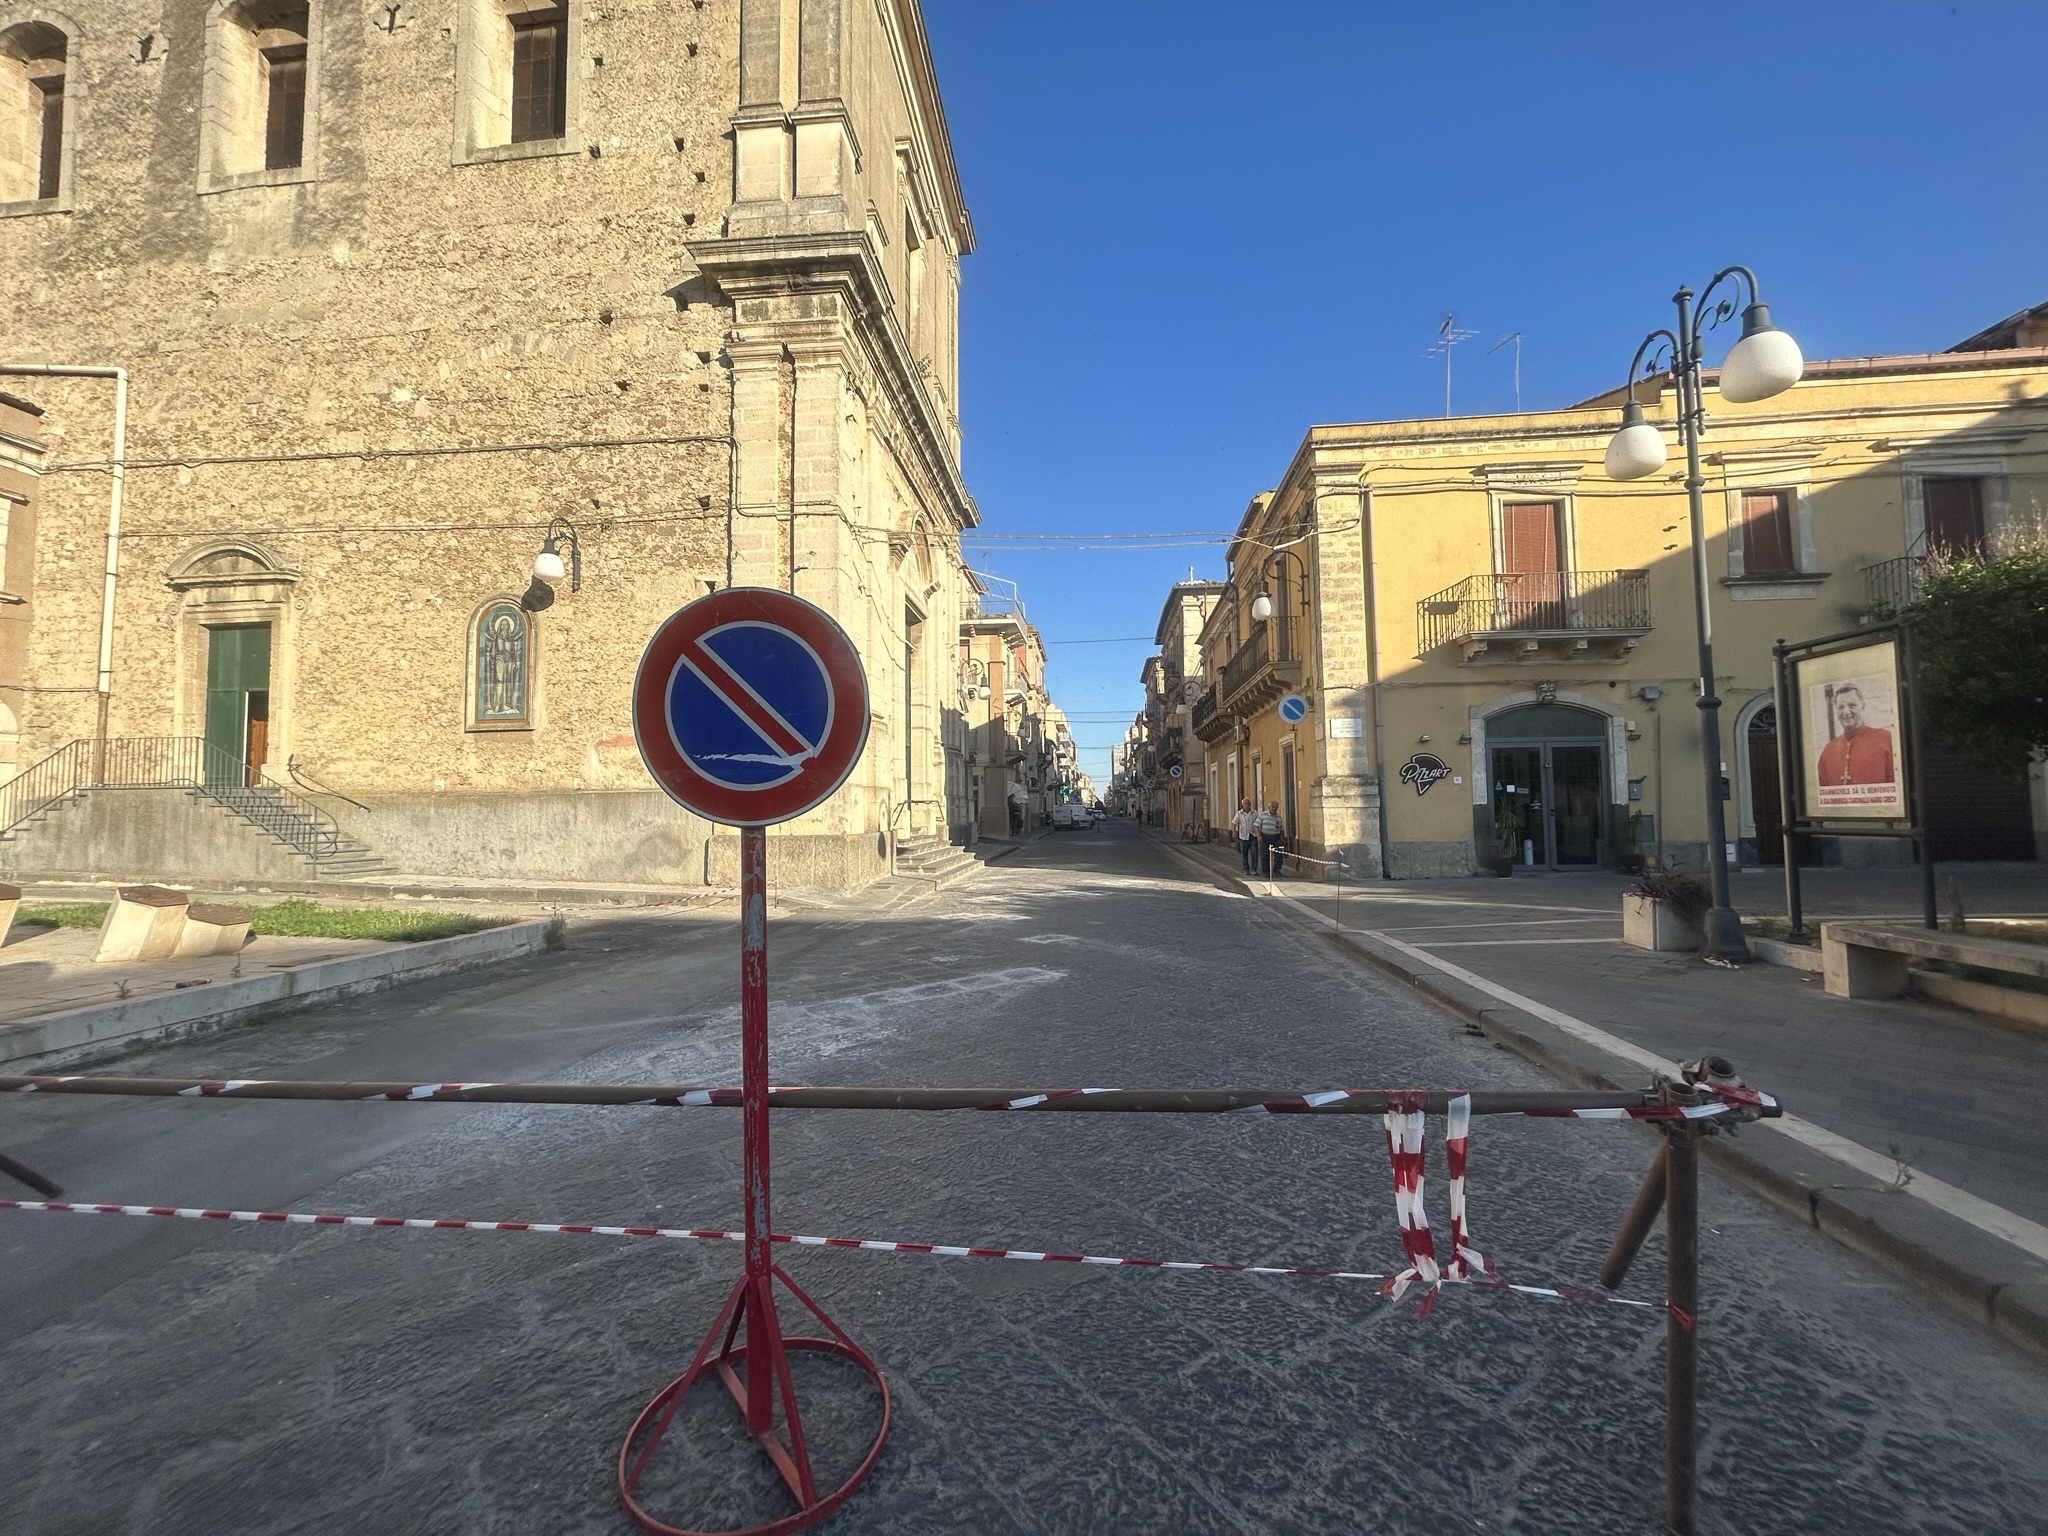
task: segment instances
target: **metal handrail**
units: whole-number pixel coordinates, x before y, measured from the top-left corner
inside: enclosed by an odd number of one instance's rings
[[[1651,628],[1649,573],[1643,569],[1483,574],[1468,577],[1417,603],[1418,656],[1450,641],[1478,635],[1521,632],[1634,632]]]
[[[275,782],[232,753],[194,737],[164,736],[74,740],[0,786],[0,834],[6,833],[44,811],[87,790],[97,788],[178,788],[200,795],[317,862],[341,854],[345,838],[339,826],[306,796]]]

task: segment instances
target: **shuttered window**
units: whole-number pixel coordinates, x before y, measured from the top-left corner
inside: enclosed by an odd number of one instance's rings
[[[1753,491],[1744,493],[1742,499],[1742,553],[1744,574],[1751,576],[1789,575],[1798,569],[1793,538],[1791,494],[1783,491]]]
[[[1923,481],[1926,549],[1930,552],[1975,555],[1983,552],[1985,535],[1981,481],[1975,478],[1930,478]]]
[[[298,168],[303,162],[306,78],[306,53],[304,45],[265,51],[266,99],[264,169]]]
[[[559,12],[531,15],[514,19],[511,118],[511,142],[559,139],[565,135],[566,57],[563,16]]]
[[[1562,568],[1560,528],[1562,507],[1557,502],[1510,502],[1502,505],[1502,569],[1504,573],[1527,574],[1559,572]]]
[[[60,192],[65,78],[62,74],[40,78],[34,82],[41,94],[36,198],[41,199],[55,198]]]

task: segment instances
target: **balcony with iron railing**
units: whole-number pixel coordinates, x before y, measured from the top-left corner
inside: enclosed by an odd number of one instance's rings
[[[1185,732],[1183,727],[1176,725],[1167,728],[1160,741],[1159,760],[1161,767],[1168,768],[1185,761]]]
[[[1300,684],[1302,672],[1294,622],[1286,617],[1260,624],[1225,663],[1217,691],[1218,703],[1240,714],[1260,709]]]
[[[1418,658],[1450,643],[1460,647],[1462,662],[1611,659],[1633,650],[1652,627],[1647,569],[1542,572],[1472,575],[1417,604]]]
[[[1230,734],[1234,726],[1234,717],[1221,711],[1219,704],[1220,689],[1212,685],[1204,690],[1192,706],[1190,723],[1193,733],[1204,742],[1212,744]]]
[[[1865,588],[1864,617],[1871,621],[1882,621],[1898,617],[1921,596],[1928,563],[1927,556],[1906,556],[1863,567],[1862,574]]]

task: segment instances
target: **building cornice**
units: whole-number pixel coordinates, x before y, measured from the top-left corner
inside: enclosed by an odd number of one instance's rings
[[[827,231],[729,236],[685,243],[685,249],[702,274],[734,300],[783,299],[803,292],[836,291],[855,318],[869,323],[854,327],[854,334],[864,342],[870,364],[909,430],[910,445],[920,465],[946,503],[944,509],[958,531],[977,526],[980,520],[951,450],[942,416],[914,362],[872,242],[865,232]],[[762,338],[756,335],[734,343],[742,346]]]

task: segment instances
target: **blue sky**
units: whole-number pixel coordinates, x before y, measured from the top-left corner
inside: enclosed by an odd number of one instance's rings
[[[2048,4],[2041,0],[1673,5],[1290,0],[924,0],[927,20],[979,249],[964,264],[961,391],[967,479],[991,535],[1231,529],[1251,496],[1273,484],[1311,423],[1442,414],[1442,361],[1424,356],[1447,310],[1478,334],[1454,354],[1453,407],[1460,414],[1513,408],[1511,348],[1486,349],[1520,330],[1523,405],[1556,408],[1620,383],[1638,340],[1669,317],[1669,294],[1733,261],[1756,268],[1775,317],[1812,357],[1939,350],[2018,308],[2048,300],[2048,100],[2038,81],[2048,50]],[[1015,581],[1050,647],[1053,696],[1074,715],[1085,768],[1099,775],[1142,695],[1137,677],[1170,582],[1222,573],[1222,547],[1146,550],[969,549],[974,564]]]

